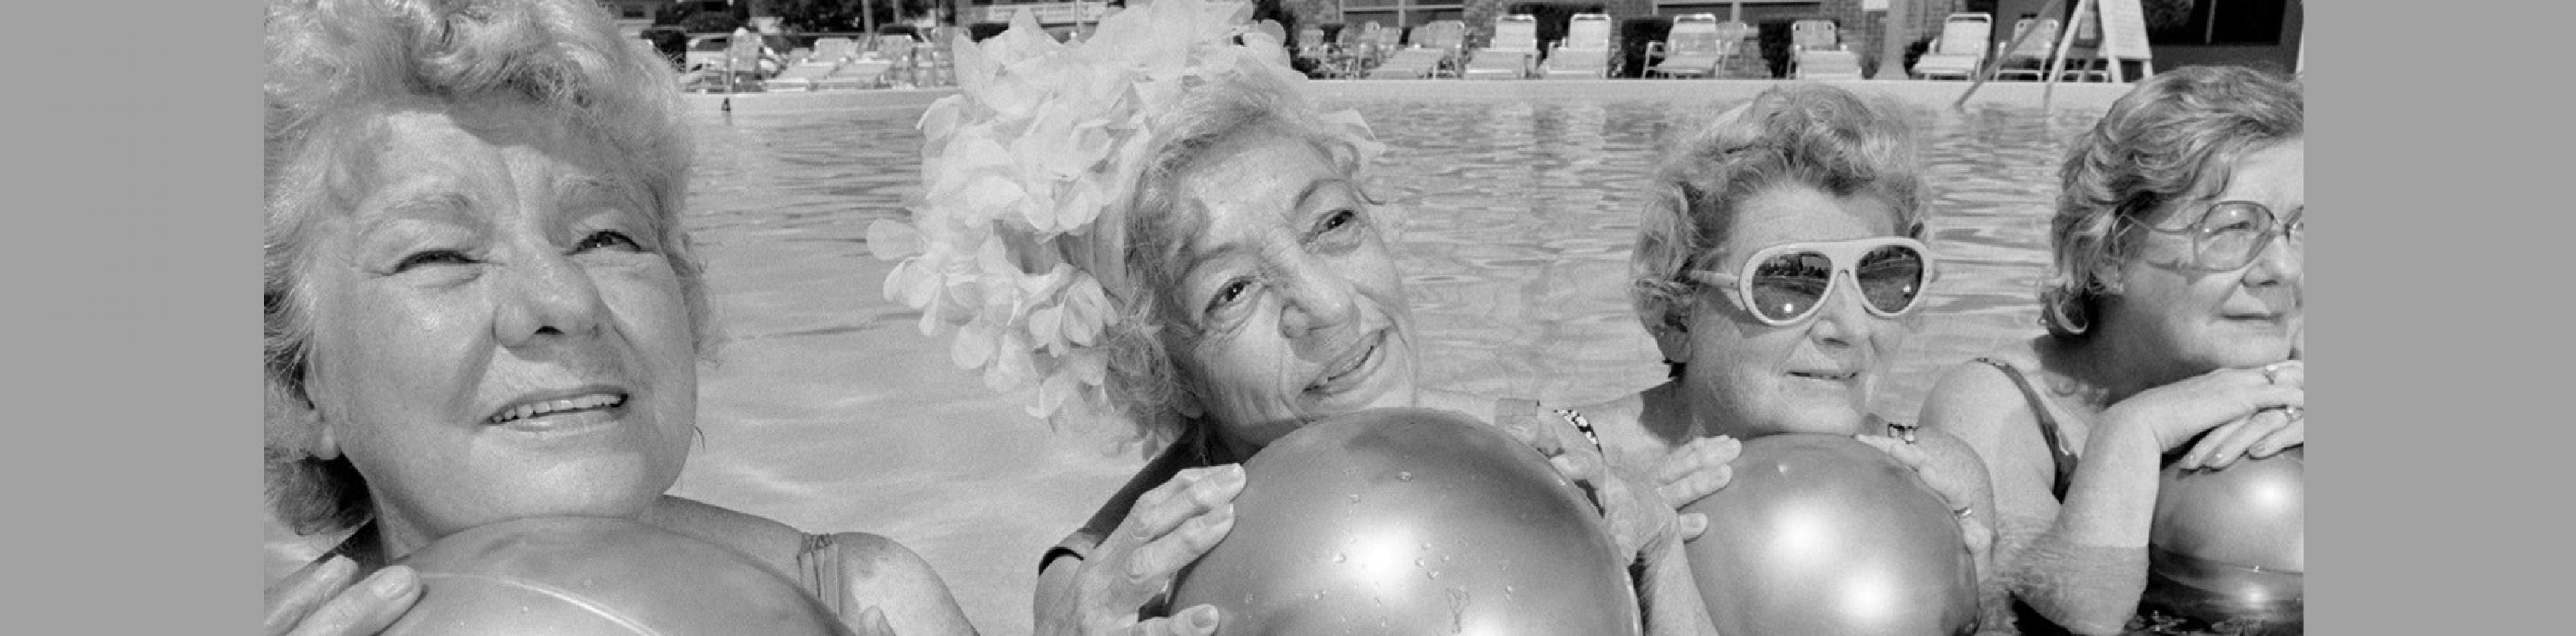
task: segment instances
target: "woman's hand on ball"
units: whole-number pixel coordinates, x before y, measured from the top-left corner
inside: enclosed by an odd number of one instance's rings
[[[1140,611],[1164,592],[1175,575],[1216,545],[1230,531],[1234,521],[1233,499],[1240,493],[1246,480],[1239,464],[1187,470],[1141,496],[1118,527],[1083,564],[1075,585],[1081,632],[1088,636],[1119,635],[1201,634],[1214,632],[1215,608],[1203,606],[1185,609],[1179,616],[1205,618],[1206,630],[1198,630],[1199,622],[1157,619],[1139,622]]]
[[[1725,435],[1694,439],[1663,458],[1657,471],[1658,492],[1669,506],[1679,509],[1717,492],[1730,483],[1733,475],[1731,463],[1740,455],[1742,448],[1740,441]],[[1694,534],[1684,539],[1697,538]]]
[[[2304,362],[2293,360],[2260,367],[2220,369],[2141,392],[2107,408],[2103,416],[2107,427],[2151,434],[2161,452],[2179,448],[2206,431],[2235,425],[2238,429],[2203,437],[2225,446],[2244,428],[2253,428],[2260,433],[2246,438],[2245,445],[2234,446],[2240,456],[2245,447],[2279,430],[2285,422],[2253,417],[2268,409],[2304,406]],[[2217,459],[2218,446],[2195,446],[2194,453],[2201,463]]]
[[[1912,469],[1943,502],[1945,506],[1955,512],[1971,510],[1976,498],[1976,480],[1985,476],[1964,474],[1962,470],[1947,470],[1919,445],[1884,436],[1872,435],[1857,435],[1857,440],[1887,453],[1900,464]],[[1993,535],[1989,527],[1975,515],[1962,512],[1955,515],[1967,549],[1981,560],[1992,547]]]
[[[302,569],[266,589],[265,633],[271,636],[361,635],[379,633],[408,611],[418,601],[420,589],[416,572],[405,566],[388,566],[359,581],[355,581],[356,564],[346,557],[332,556]]]

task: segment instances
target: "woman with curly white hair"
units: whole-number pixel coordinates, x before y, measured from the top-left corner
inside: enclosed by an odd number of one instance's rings
[[[1631,555],[1649,538],[1676,532],[1672,507],[1625,490],[1583,446],[1555,443],[1568,425],[1496,413],[1497,403],[1425,386],[1419,372],[1420,341],[1384,230],[1391,213],[1368,196],[1358,175],[1379,148],[1354,112],[1323,114],[1306,101],[1275,32],[1246,24],[1247,3],[1159,0],[1116,14],[1080,45],[1057,44],[1026,20],[978,47],[959,48],[961,96],[938,103],[924,116],[926,201],[910,226],[887,221],[872,229],[871,244],[882,257],[910,257],[889,276],[887,294],[924,311],[924,331],[956,328],[953,354],[998,389],[1036,388],[1035,415],[1069,427],[1101,422],[1131,425],[1158,454],[1084,525],[1042,557],[1035,608],[1037,634],[1212,633],[1220,619],[1213,607],[1151,608],[1173,577],[1228,533],[1244,478],[1238,463],[1311,421],[1373,408],[1415,406],[1466,412],[1516,428],[1548,450],[1566,450],[1566,471],[1599,487],[1614,536]]]
[[[331,552],[267,590],[268,634],[373,634],[402,616],[421,597],[421,581],[409,567],[388,564],[459,530],[518,518],[580,516],[630,519],[734,550],[799,586],[860,633],[973,634],[939,578],[921,558],[893,541],[865,533],[808,534],[775,521],[665,494],[682,472],[696,427],[697,365],[713,339],[702,283],[680,223],[691,152],[669,66],[628,44],[598,5],[585,1],[280,0],[268,6],[264,299],[267,491],[274,513],[300,535],[345,536]]]

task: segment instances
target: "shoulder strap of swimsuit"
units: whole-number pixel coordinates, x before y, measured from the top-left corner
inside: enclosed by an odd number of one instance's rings
[[[2057,500],[2063,501],[2069,489],[2077,458],[2063,448],[2060,435],[2059,426],[2050,411],[2047,404],[2022,373],[2011,364],[1989,357],[1978,357],[1976,361],[1996,368],[2012,380],[2026,398],[2038,427],[2052,455],[2055,472],[2052,493]]]
[[[832,534],[806,534],[802,547],[796,556],[798,587],[818,601],[836,617],[844,616],[844,600],[842,560],[839,553],[841,545]]]

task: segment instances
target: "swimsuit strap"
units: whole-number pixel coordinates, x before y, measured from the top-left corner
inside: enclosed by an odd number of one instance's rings
[[[1571,408],[1551,409],[1534,400],[1504,398],[1496,400],[1494,425],[1508,427],[1518,422],[1529,421],[1535,425],[1537,419],[1551,415],[1561,419],[1581,433],[1597,452],[1605,452],[1595,429],[1579,411]]]
[[[834,536],[826,534],[806,534],[803,546],[796,555],[798,584],[801,589],[818,601],[836,617],[843,616],[845,597],[840,544]]]
[[[2018,369],[2010,364],[1990,357],[1979,357],[1974,360],[1994,367],[2011,379],[2027,399],[2036,422],[2052,455],[2055,471],[2052,495],[2062,503],[2071,485],[2071,481],[2078,457],[2065,449],[2061,440],[2059,425],[2050,412],[2045,401]]]

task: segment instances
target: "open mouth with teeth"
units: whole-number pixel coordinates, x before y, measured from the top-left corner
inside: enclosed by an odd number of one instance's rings
[[[1857,377],[1858,371],[1834,372],[1792,371],[1791,375],[1802,378],[1809,379],[1839,382],[1849,381]]]
[[[1374,362],[1382,355],[1384,341],[1382,337],[1330,367],[1306,389],[1308,393],[1326,394],[1347,390],[1352,382],[1364,375],[1363,371],[1372,367]]]
[[[487,423],[499,425],[532,418],[565,413],[608,410],[622,406],[628,398],[622,394],[592,394],[581,396],[541,401],[516,405],[493,415],[487,419]]]

